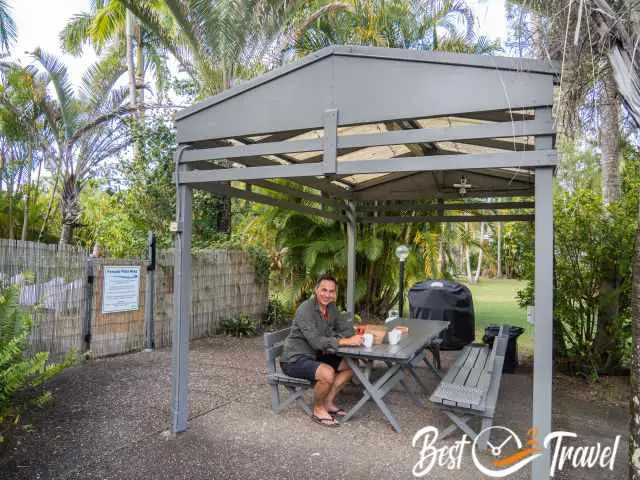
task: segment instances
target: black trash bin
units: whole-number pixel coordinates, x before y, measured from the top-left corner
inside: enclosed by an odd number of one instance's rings
[[[524,328],[515,326],[511,326],[509,332],[509,337],[503,367],[503,373],[514,373],[518,365],[517,342],[518,337],[524,332]],[[492,347],[496,336],[498,337],[500,326],[496,325],[490,325],[485,328],[483,339],[483,342],[491,347]]]

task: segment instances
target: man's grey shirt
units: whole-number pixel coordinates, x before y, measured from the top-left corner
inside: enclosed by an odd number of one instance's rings
[[[281,361],[289,361],[301,356],[314,357],[321,352],[333,352],[338,347],[337,339],[351,336],[355,334],[353,323],[346,315],[339,314],[334,303],[329,304],[327,308],[328,316],[327,321],[323,318],[318,304],[314,295],[299,306],[296,312],[289,336],[285,339]]]

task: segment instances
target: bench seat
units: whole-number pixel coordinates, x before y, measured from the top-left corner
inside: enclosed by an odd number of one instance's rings
[[[430,401],[438,405],[453,423],[443,431],[440,438],[446,438],[459,428],[473,440],[479,435],[466,423],[473,418],[481,418],[481,427],[480,432],[491,426],[497,402],[508,338],[509,326],[503,325],[494,341],[493,349],[481,344],[474,343],[465,347],[433,393],[430,397]],[[483,435],[484,438],[478,439],[478,449],[484,450],[490,435]]]

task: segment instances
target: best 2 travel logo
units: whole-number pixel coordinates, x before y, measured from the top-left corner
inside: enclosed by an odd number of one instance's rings
[[[473,465],[483,474],[491,478],[503,478],[518,471],[542,455],[547,448],[551,454],[550,477],[566,468],[607,469],[613,471],[616,457],[619,447],[621,436],[619,435],[609,444],[598,443],[591,445],[572,445],[571,439],[578,439],[577,433],[565,431],[554,431],[545,436],[541,446],[539,442],[537,428],[529,429],[527,442],[523,442],[513,430],[503,426],[492,426],[481,431],[472,442],[465,433],[461,439],[446,445],[437,445],[439,430],[431,425],[419,430],[413,437],[412,446],[420,448],[419,458],[413,468],[413,476],[424,477],[436,467],[451,470],[457,470],[461,468],[465,451],[470,448]],[[488,438],[486,451],[483,455],[480,447],[482,438]]]

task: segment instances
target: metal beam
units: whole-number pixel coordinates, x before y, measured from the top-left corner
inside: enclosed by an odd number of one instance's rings
[[[310,193],[297,190],[278,184],[265,180],[244,180],[248,184],[259,186],[288,195],[292,197],[304,199],[319,202],[326,205],[343,207],[344,205],[341,201],[325,196],[317,195]],[[329,182],[313,178],[296,178],[295,182],[301,185],[323,192],[320,187],[324,186]],[[188,164],[192,167],[202,170],[221,170],[225,168],[206,161],[198,161]],[[344,198],[344,195],[340,195],[340,198]]]
[[[294,179],[299,184],[313,188],[335,197],[345,199],[350,196],[350,192],[346,189],[331,183],[331,181],[327,179],[316,178],[312,177],[302,177]],[[281,164],[273,160],[267,159],[263,157],[245,157],[240,162],[247,166],[277,166]]]
[[[532,120],[536,117],[532,114],[517,112],[511,112],[507,110],[502,110],[498,111],[469,113],[450,115],[454,117],[465,118],[494,122],[510,122],[528,120]]]
[[[553,168],[541,168],[536,170],[535,197],[536,208],[535,237],[535,269],[534,316],[535,320],[534,341],[533,400],[532,427],[536,429],[541,440],[551,432],[552,422],[553,339],[553,204],[552,200]],[[532,479],[537,480],[548,479],[550,462],[549,450],[545,449],[543,455],[532,462]]]
[[[323,159],[322,161],[326,172],[335,172],[337,163],[337,136],[338,114],[338,109],[329,109],[324,112],[324,126]]]
[[[294,189],[289,187],[265,180],[247,180],[246,183],[287,195],[290,197],[298,198],[314,202],[333,207],[344,208],[345,204],[338,200]]]
[[[544,118],[527,121],[520,121],[498,124],[494,123],[456,127],[444,127],[394,131],[375,134],[369,134],[347,135],[338,137],[338,149],[349,148],[364,148],[374,146],[409,144],[446,141],[454,141],[511,137],[516,137],[549,134],[553,132],[553,122]]]
[[[285,165],[239,168],[231,168],[211,170],[202,170],[183,172],[178,176],[179,184],[185,184],[225,181],[239,181],[257,179],[280,178],[289,178],[324,175],[326,173],[322,164],[309,164],[307,165]]]
[[[291,153],[313,151],[322,151],[323,139],[316,139],[298,140],[282,142],[268,143],[253,143],[244,145],[240,145],[185,151],[181,160],[183,163],[204,160],[229,159],[260,155],[273,155],[285,153]]]
[[[350,196],[348,190],[334,184],[329,180],[317,178],[304,178],[304,180],[300,179],[295,180],[300,184],[315,188],[333,196],[340,198],[347,198]],[[264,157],[255,156],[253,157],[245,157],[236,160],[236,162],[247,166],[281,166],[282,164],[275,160]],[[280,155],[277,157],[292,164],[312,163],[308,162],[298,161],[294,158],[287,155]],[[317,163],[321,162],[322,159],[320,155],[316,160]]]
[[[533,187],[535,180],[535,176],[526,171],[516,172],[512,171],[495,169],[481,170],[472,170],[462,170],[461,173],[465,173],[469,175],[471,179],[475,176],[489,178],[495,180],[499,180],[503,182],[507,182],[511,186],[518,184],[524,187]]]
[[[358,212],[370,212],[393,211],[401,210],[414,211],[427,211],[442,210],[446,211],[453,210],[457,210],[461,211],[482,209],[493,210],[513,209],[520,208],[534,208],[536,203],[528,201],[520,201],[518,202],[505,202],[495,203],[485,202],[463,203],[454,203],[439,205],[432,205],[420,204],[416,205],[400,204],[368,205],[358,205]]]
[[[491,139],[476,139],[472,140],[458,140],[457,143],[468,145],[491,148],[496,149],[510,151],[531,151],[536,150],[534,146],[530,144],[522,142],[514,141]]]
[[[279,199],[256,193],[231,187],[216,182],[200,183],[195,183],[191,185],[194,187],[215,194],[236,197],[255,202],[288,209],[311,215],[316,215],[321,217],[343,222],[347,221],[347,217],[340,213],[323,210],[311,207],[301,204],[285,200]]]
[[[530,152],[515,152],[480,154],[441,155],[417,157],[409,157],[393,159],[344,161],[338,163],[337,171],[338,175],[345,175],[369,173],[384,173],[406,171],[460,170],[467,169],[502,168],[516,167],[520,168],[550,166],[555,166],[557,162],[556,150],[541,150]]]
[[[174,297],[174,304],[175,320],[173,329],[172,348],[172,392],[171,415],[171,433],[175,434],[186,430],[188,415],[188,376],[189,330],[191,319],[191,285],[192,281],[191,270],[192,201],[192,188],[187,185],[179,185],[177,191],[177,225],[174,279],[175,290]]]
[[[345,199],[349,197],[349,191],[334,184],[331,181],[318,178],[309,177],[305,178],[298,178],[297,182],[308,187],[317,189],[332,196]],[[280,166],[283,164],[267,157],[257,156],[248,156],[240,158],[234,161],[243,165],[252,167],[257,166]],[[214,169],[215,165],[210,162],[193,160],[191,163],[192,166],[196,165],[200,168],[209,169]],[[304,163],[311,163],[306,161],[305,162],[299,161],[293,157],[282,154],[277,157],[291,164]],[[239,137],[237,140],[252,145],[260,142],[242,137]],[[314,160],[319,163],[322,160],[321,155]]]
[[[472,215],[440,216],[436,215],[430,216],[398,216],[358,217],[357,222],[363,224],[384,223],[388,224],[405,223],[440,223],[463,222],[469,223],[480,222],[498,222],[521,221],[533,221],[535,217],[533,214],[514,214],[512,215]]]
[[[266,137],[256,141],[256,143],[264,143],[279,142],[284,141],[297,136],[301,135],[310,131],[312,131],[308,129],[300,129],[302,130],[287,131],[271,134]],[[239,141],[245,140],[243,143],[246,143],[246,137],[238,137]]]

